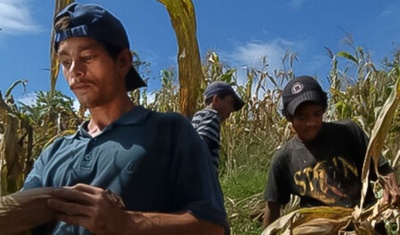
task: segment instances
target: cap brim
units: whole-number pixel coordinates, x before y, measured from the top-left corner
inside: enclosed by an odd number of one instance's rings
[[[147,85],[133,66],[131,66],[131,68],[125,78],[126,80],[126,87],[127,91],[132,91],[138,88],[147,86]]]
[[[233,93],[233,97],[235,101],[234,106],[234,111],[238,111],[239,110],[244,106],[245,102],[235,93]]]
[[[319,92],[311,90],[311,91],[306,92],[292,100],[289,104],[286,110],[290,115],[294,115],[295,111],[298,107],[301,104],[305,102],[314,102],[322,105],[324,100],[322,96],[321,92]]]

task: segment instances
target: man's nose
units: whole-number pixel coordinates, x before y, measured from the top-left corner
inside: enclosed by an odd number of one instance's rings
[[[73,61],[71,65],[69,70],[70,70],[71,75],[79,82],[82,77],[84,76],[85,72],[85,66],[81,63],[77,61]]]
[[[316,124],[316,119],[311,117],[307,119],[306,125],[308,126],[312,126]]]

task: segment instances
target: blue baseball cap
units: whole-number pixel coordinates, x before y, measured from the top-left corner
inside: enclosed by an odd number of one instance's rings
[[[224,95],[232,95],[234,99],[234,111],[238,111],[239,110],[244,106],[244,102],[236,93],[233,89],[232,86],[225,82],[221,81],[214,81],[208,85],[204,92],[204,95],[206,100],[209,98],[219,94]]]
[[[128,37],[124,27],[120,20],[106,9],[99,5],[93,4],[88,4],[72,3],[59,12],[55,17],[54,22],[57,22],[61,17],[68,16],[70,17],[70,24],[67,30],[55,32],[54,41],[54,48],[57,53],[59,42],[60,42],[69,38],[76,37],[88,37],[104,43],[110,44],[118,48],[130,48],[130,45]],[[137,88],[146,86],[146,84],[141,77],[133,65],[132,65],[126,76],[126,87],[127,91],[131,91],[137,89]]]

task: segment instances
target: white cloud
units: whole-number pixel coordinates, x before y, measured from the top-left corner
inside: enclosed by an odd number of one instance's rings
[[[399,13],[399,8],[400,4],[396,2],[397,3],[394,3],[386,5],[385,10],[382,11],[379,15],[380,17],[397,17],[398,11]],[[398,18],[394,18],[396,19]]]
[[[293,52],[297,52],[303,47],[303,43],[297,42],[293,42],[283,39],[278,38],[271,41],[264,42],[258,41],[254,41],[245,43],[238,46],[230,52],[219,52],[221,60],[226,62],[231,67],[237,68],[236,76],[238,84],[242,85],[247,82],[247,77],[246,73],[248,69],[261,69],[263,66],[263,60],[265,57],[265,62],[269,65],[266,69],[269,74],[273,75],[275,70],[283,69],[282,60],[285,55],[286,51]],[[270,83],[267,80],[267,85]],[[264,91],[260,91],[261,94]]]
[[[300,8],[302,4],[304,1],[305,0],[292,0],[289,2],[289,6],[293,8]]]
[[[41,28],[34,22],[29,9],[29,1],[25,0],[0,0],[0,22],[1,34],[7,34],[11,35],[16,34],[33,32],[37,31]]]
[[[227,64],[232,64],[241,67],[252,67],[259,68],[262,64],[262,59],[265,57],[271,71],[282,67],[282,58],[287,50],[294,51],[299,46],[292,42],[281,39],[277,39],[267,42],[250,42],[239,46],[234,49],[232,53],[220,53],[224,58],[230,62]]]
[[[391,10],[393,9],[389,9],[387,10],[386,10],[380,13],[380,17],[390,16],[394,14],[395,13]]]
[[[314,76],[314,75],[319,77],[319,78],[323,80],[328,75],[330,67],[329,67],[331,62],[330,58],[326,55],[321,54],[323,55],[316,55],[312,56],[309,60],[304,60],[301,66],[301,70],[298,72],[302,73],[306,72],[309,75]],[[295,75],[299,75],[301,74],[297,74]]]

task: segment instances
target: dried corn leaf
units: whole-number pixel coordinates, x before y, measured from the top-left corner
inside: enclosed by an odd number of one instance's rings
[[[54,32],[52,29],[51,35],[50,54],[50,69],[51,67],[50,75],[51,91],[54,91],[55,89],[56,84],[59,72],[59,61],[53,46],[54,42]],[[71,3],[75,1],[73,0],[56,0],[55,7],[54,16],[62,9],[64,8]]]
[[[49,192],[53,188],[37,188],[14,193],[0,198],[0,234],[3,235],[28,234],[30,229],[49,222],[53,219],[53,212],[47,207],[47,199],[50,198]]]
[[[269,226],[263,231],[262,235],[281,234],[334,234],[338,232],[342,227],[346,225],[348,221],[352,218],[353,208],[333,207],[314,207],[312,208],[302,208],[294,211],[286,215],[281,217]],[[323,226],[325,233],[321,233],[321,229]]]
[[[191,117],[196,110],[197,99],[199,92],[199,88],[204,77],[202,70],[197,38],[196,31],[196,23],[194,7],[191,0],[157,0],[165,6],[169,14],[172,25],[175,31],[178,43],[178,63],[179,71],[180,93],[180,112],[187,117]]]
[[[292,233],[294,235],[306,234],[311,235],[326,235],[335,233],[349,222],[345,219],[340,219],[336,220],[323,218],[316,218],[314,219],[301,224],[296,227],[293,228]]]
[[[355,214],[355,218],[358,219],[361,214],[363,205],[369,184],[368,178],[370,166],[371,158],[373,159],[375,168],[374,169],[378,176],[379,174],[377,169],[378,159],[381,154],[385,139],[387,135],[388,131],[397,107],[400,101],[400,75],[397,70],[393,70],[394,73],[396,73],[397,79],[394,87],[391,93],[382,108],[373,129],[372,129],[370,141],[367,150],[365,158],[361,177],[363,185],[362,189],[361,204],[360,208],[356,208]],[[380,177],[382,180],[386,180],[384,178]]]

